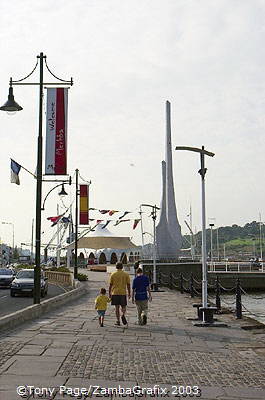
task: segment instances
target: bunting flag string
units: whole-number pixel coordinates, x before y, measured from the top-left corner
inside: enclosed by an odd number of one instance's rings
[[[122,222],[126,222],[130,221],[130,219],[122,220],[118,219],[120,220],[117,220],[115,224],[113,225],[116,226]]]
[[[107,220],[93,218],[89,218],[89,221],[95,221],[96,224],[94,228],[100,224],[102,224],[101,229],[102,229],[106,228],[109,224],[113,222],[113,226],[117,226],[122,222],[126,222],[133,221],[133,224],[132,229],[135,230],[141,220],[141,218],[122,219],[127,215],[133,213],[135,213],[135,211],[125,211],[110,209],[99,209],[90,207],[89,210],[93,211],[97,211],[101,214],[107,216],[107,213],[110,217],[116,213],[122,213],[122,214],[117,220],[105,219]],[[137,211],[137,213],[141,216],[144,212],[142,211]]]
[[[97,220],[93,218],[89,218],[89,221],[96,221],[96,226],[104,222],[104,223],[101,227],[101,229],[103,229],[107,227],[111,222],[114,222],[114,225],[112,226],[116,226],[123,222],[135,221],[133,223],[133,229],[136,229],[137,226],[140,221],[140,219],[127,219],[121,220],[119,219],[115,221],[116,220]]]
[[[123,215],[119,217],[119,221],[120,220],[128,214],[131,213],[129,211],[125,211]]]

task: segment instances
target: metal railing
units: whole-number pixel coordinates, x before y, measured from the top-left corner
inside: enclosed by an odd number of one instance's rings
[[[221,282],[219,277],[217,277],[213,285],[208,282],[208,287],[215,295],[214,297],[209,295],[208,296],[210,302],[214,304],[217,309],[216,312],[221,315],[222,311],[222,302],[224,303],[226,308],[233,306],[232,312],[234,312],[238,320],[242,318],[243,309],[250,314],[259,317],[255,313],[249,310],[242,302],[242,295],[250,296],[241,285],[239,278],[235,279],[235,283],[233,287],[229,288],[224,287]],[[159,286],[167,287],[172,290],[175,289],[179,290],[181,294],[185,293],[189,293],[192,298],[196,296],[201,297],[201,289],[202,281],[196,279],[192,273],[188,276],[180,272],[177,276],[171,272],[169,273],[162,273],[160,270],[157,274],[157,282]],[[222,298],[222,294],[227,294],[229,293],[234,294],[234,298],[232,302]],[[149,279],[152,284],[153,275],[151,270],[144,273],[149,276]],[[256,300],[265,299],[265,297],[256,297],[251,295],[251,298]]]
[[[236,262],[222,261],[220,262],[209,262],[207,263],[209,272],[223,272],[221,271],[228,272],[264,272],[264,265],[262,261],[262,263],[248,262]]]

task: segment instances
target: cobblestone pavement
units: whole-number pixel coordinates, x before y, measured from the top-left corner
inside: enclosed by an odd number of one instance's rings
[[[128,305],[128,327],[114,327],[115,317],[113,308],[109,306],[104,327],[99,327],[94,307],[94,300],[100,287],[106,286],[107,274],[103,273],[89,272],[89,294],[73,303],[32,322],[24,324],[21,328],[1,334],[0,347],[0,400],[15,400],[23,398],[16,394],[16,387],[28,385],[35,387],[36,393],[22,397],[28,399],[36,398],[62,400],[74,398],[89,398],[82,394],[78,397],[78,388],[87,388],[91,385],[107,388],[120,386],[129,390],[136,385],[149,388],[157,384],[164,390],[169,390],[167,398],[179,398],[177,390],[184,387],[187,392],[181,398],[223,399],[265,399],[265,329],[246,331],[240,328],[250,322],[246,320],[236,320],[233,315],[218,315],[219,320],[227,323],[228,327],[195,327],[187,317],[194,317],[193,300],[186,295],[167,290],[153,294],[147,326],[136,326],[136,310],[133,304]],[[141,398],[162,398],[164,393],[150,392]],[[100,397],[119,398],[118,395],[105,394],[102,392]],[[194,390],[197,385],[201,392],[189,394],[189,390]],[[126,393],[128,398],[140,398],[138,395]],[[42,388],[43,392],[39,393],[37,388]],[[48,394],[48,388],[54,391]],[[71,392],[75,388],[75,393]]]

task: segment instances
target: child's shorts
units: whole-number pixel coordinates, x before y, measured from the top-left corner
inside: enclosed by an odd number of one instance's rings
[[[107,311],[104,310],[97,310],[97,312],[99,316],[103,316],[104,317],[105,316],[105,312]]]

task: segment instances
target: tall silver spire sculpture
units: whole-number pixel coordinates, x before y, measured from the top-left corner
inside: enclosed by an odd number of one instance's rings
[[[168,100],[166,103],[166,155],[166,161],[162,161],[162,195],[160,219],[156,229],[156,238],[157,252],[159,259],[174,258],[178,258],[182,242],[181,228],[177,216],[173,178],[172,161],[171,129],[171,116],[170,103]]]
[[[158,224],[156,228],[156,245],[157,255],[159,259],[176,258],[178,250],[175,241],[172,237],[170,233],[167,218],[166,195],[166,162],[162,160],[162,197],[161,206],[160,219]]]

